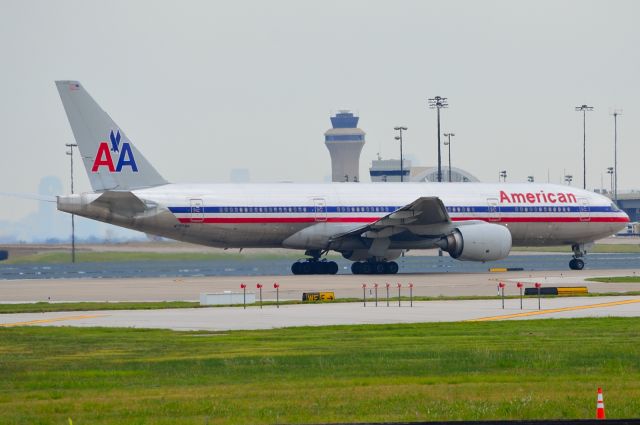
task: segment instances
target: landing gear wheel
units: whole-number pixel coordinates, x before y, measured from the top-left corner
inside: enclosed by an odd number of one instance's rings
[[[361,268],[362,274],[371,274],[373,269],[371,264],[367,262],[363,262],[365,263],[361,263]]]
[[[395,274],[398,272],[399,268],[398,264],[396,262],[392,261],[391,262],[385,263],[385,273],[388,274]]]
[[[337,263],[333,261],[327,263],[327,273],[325,274],[330,274],[334,275],[337,274],[339,268]]]
[[[572,259],[569,263],[569,265],[570,269],[575,270],[582,270],[584,267],[584,261],[580,259]]]
[[[361,265],[363,264],[359,262],[354,262],[351,266],[351,270],[353,274],[358,275],[358,274],[362,274],[362,270]]]
[[[298,275],[302,274],[301,265],[301,263],[297,262],[295,263],[293,263],[291,267],[291,270],[294,275]]]

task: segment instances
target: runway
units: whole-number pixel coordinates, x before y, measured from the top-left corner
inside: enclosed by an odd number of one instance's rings
[[[248,276],[291,276],[291,264],[296,260],[289,253],[289,257],[261,258],[250,257],[244,258],[231,257],[227,259],[209,260],[100,262],[52,264],[0,264],[0,280],[39,279],[133,278],[169,277],[178,278],[187,278],[209,276],[229,277]],[[410,274],[477,273],[486,272],[491,267],[521,268],[528,272],[547,271],[567,272],[570,253],[537,253],[515,252],[503,260],[487,263],[456,260],[445,254],[441,257],[437,256],[437,251],[432,250],[431,255],[413,254],[397,259],[400,269],[399,276]],[[588,255],[585,271],[589,272],[593,270],[640,269],[640,253],[615,253],[605,254],[593,253]],[[338,262],[340,275],[350,275],[351,262],[337,257],[331,257]]]
[[[265,329],[306,326],[386,324],[433,322],[519,320],[550,318],[601,317],[640,317],[640,297],[614,297],[542,299],[542,310],[537,309],[537,298],[524,299],[524,309],[520,310],[519,299],[507,299],[504,310],[499,300],[437,301],[415,302],[411,308],[408,302],[403,302],[403,307],[394,302],[388,307],[381,301],[376,308],[371,301],[366,307],[361,303],[344,303],[276,306],[243,308],[239,307],[225,307],[186,309],[142,310],[8,314],[0,315],[0,327],[33,325],[38,326],[113,327],[171,329],[181,331],[220,331]]]
[[[539,282],[546,286],[587,286],[590,292],[598,293],[640,291],[640,283],[601,283],[584,281],[586,277],[635,275],[639,269],[621,269],[615,270],[511,272],[503,273],[451,273],[405,274],[386,276],[357,276],[352,275],[318,276],[223,276],[177,278],[169,277],[113,279],[103,278],[23,280],[0,280],[0,303],[21,302],[107,301],[111,302],[130,301],[197,301],[202,292],[240,291],[240,283],[245,283],[250,291],[256,291],[256,283],[264,284],[263,293],[265,299],[275,298],[273,282],[279,282],[281,299],[301,300],[303,292],[334,291],[337,298],[362,298],[362,284],[367,284],[366,292],[369,298],[375,297],[375,282],[379,285],[378,292],[381,299],[386,293],[385,283],[391,283],[390,296],[397,296],[397,282],[402,285],[401,294],[407,296],[409,283],[414,284],[413,293],[417,296],[492,296],[497,294],[497,285],[500,280],[506,282],[505,295],[517,295],[516,282],[523,281],[527,287]]]

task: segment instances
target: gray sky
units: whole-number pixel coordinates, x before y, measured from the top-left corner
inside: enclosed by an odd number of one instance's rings
[[[640,189],[636,164],[640,151],[639,89],[640,65],[640,3],[632,1],[200,1],[3,1],[0,16],[2,151],[0,158],[0,192],[35,192],[41,176],[54,175],[68,182],[68,162],[63,145],[73,138],[53,81],[57,79],[79,79],[165,177],[172,182],[227,182],[232,168],[250,168],[253,182],[288,180],[318,182],[330,173],[330,157],[323,143],[323,132],[330,127],[329,112],[348,107],[361,114],[360,127],[368,133],[361,159],[361,175],[368,176],[368,166],[378,151],[386,158],[399,157],[392,127],[406,124],[405,151],[424,165],[436,163],[436,113],[426,107],[426,98],[438,95],[449,97],[450,108],[442,112],[443,131],[454,131],[453,162],[485,181],[497,181],[499,169],[508,169],[509,181],[525,181],[529,174],[541,181],[559,182],[564,170],[575,176],[574,185],[582,185],[582,121],[574,106],[587,103],[596,109],[587,116],[588,187],[599,187],[602,174],[613,161],[613,107],[624,108],[619,127],[620,189]],[[37,209],[37,202],[1,199],[0,219],[15,219]],[[90,190],[84,170],[77,170],[77,188]]]

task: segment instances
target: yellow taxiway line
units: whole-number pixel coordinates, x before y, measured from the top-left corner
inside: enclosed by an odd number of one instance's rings
[[[93,318],[107,316],[106,314],[100,314],[96,315],[87,315],[69,316],[59,317],[47,319],[34,320],[30,321],[9,323],[0,324],[0,327],[7,327],[24,326],[40,324],[71,320],[77,320]]]
[[[533,311],[513,314],[487,317],[467,320],[469,322],[475,322],[492,321],[516,318],[539,315],[561,312],[572,311],[596,308],[603,308],[636,303],[640,303],[640,298],[632,299],[603,303],[578,306]]]

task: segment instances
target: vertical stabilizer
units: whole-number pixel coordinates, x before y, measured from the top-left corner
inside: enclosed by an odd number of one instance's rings
[[[111,118],[93,99],[78,81],[55,81],[58,90],[91,184],[94,191],[99,192],[110,190],[129,190],[156,186],[168,183],[154,168],[127,137],[124,132]]]

